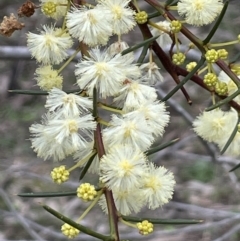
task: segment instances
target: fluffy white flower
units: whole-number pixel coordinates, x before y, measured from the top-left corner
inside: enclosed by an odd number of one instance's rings
[[[39,62],[41,62],[46,65],[51,64],[57,64],[61,63],[64,59],[66,59],[68,55],[66,51],[72,46],[73,42],[69,34],[63,31],[62,29],[58,28],[54,28],[54,26],[49,27],[45,25],[43,27],[43,32],[42,30],[40,34],[36,34],[29,32],[27,35],[27,45],[33,57]]]
[[[134,116],[129,116],[119,117],[115,115],[113,115],[111,120],[110,123],[110,127],[107,128],[103,130],[103,137],[105,141],[109,148],[116,145],[128,145],[133,147],[131,148],[138,148],[142,151],[144,151],[148,149],[152,143],[154,139],[153,134],[152,136],[152,131],[148,126],[144,116],[138,116],[137,118]]]
[[[50,112],[54,112],[55,111],[57,115],[62,116],[60,115],[69,116],[77,116],[84,112],[88,111],[88,109],[92,109],[92,102],[89,98],[74,94],[68,94],[63,91],[56,88],[53,88],[49,93],[45,106]]]
[[[232,131],[237,121],[237,115],[235,111],[233,111],[225,112],[220,109],[216,109],[211,111],[207,112],[204,111],[201,115],[196,118],[193,123],[194,131],[200,136],[204,139],[210,142],[213,142],[218,143],[221,139],[225,138],[226,133],[228,133]]]
[[[164,102],[154,101],[155,102],[149,101],[147,101],[139,106],[136,110],[125,114],[126,116],[129,115],[135,116],[137,120],[139,115],[143,115],[148,125],[148,128],[152,130],[153,135],[158,136],[162,136],[164,132],[164,128],[166,127],[169,122],[170,119],[169,112],[166,111],[166,107]]]
[[[89,10],[87,7],[82,7],[78,9],[74,6],[69,13],[68,11],[66,24],[71,35],[81,41],[90,46],[106,45],[112,33],[111,21],[111,17],[109,13],[103,9],[94,8]]]
[[[41,9],[44,14],[49,17],[53,18],[57,20],[62,17],[65,16],[67,9],[68,0],[40,0],[41,4]]]
[[[98,48],[90,50],[89,53],[90,57],[87,57],[75,66],[77,67],[75,73],[78,78],[77,82],[81,89],[87,89],[89,95],[91,96],[93,92],[93,88],[96,87],[101,97],[106,98],[107,96],[111,96],[117,94],[120,90],[125,79],[132,75],[139,76],[140,72],[137,66],[132,63],[134,59],[129,56],[122,56],[120,53],[114,56],[108,55],[107,51],[101,52]]]
[[[151,31],[151,32],[153,36],[156,36],[161,35],[156,39],[158,40],[156,40],[159,45],[161,48],[165,48],[167,45],[172,44],[172,40],[170,36],[167,33],[156,28],[152,28]],[[162,28],[169,32],[171,31],[170,22],[166,21],[161,21],[156,23],[158,25]]]
[[[101,158],[100,163],[100,180],[105,183],[108,188],[115,191],[128,191],[131,189],[140,187],[141,182],[141,178],[146,171],[146,158],[144,154],[140,150],[133,147],[129,145],[116,145],[109,149],[109,152]]]
[[[52,137],[60,144],[67,140],[69,142],[70,142],[74,149],[77,150],[82,147],[86,147],[87,143],[86,145],[88,139],[92,140],[93,138],[93,132],[92,132],[96,127],[96,123],[93,118],[91,114],[86,114],[88,115],[80,116],[82,117],[72,116],[62,117],[57,119],[53,118],[49,120],[47,125],[45,128],[45,133],[50,136]]]
[[[136,24],[136,22],[134,18],[135,12],[131,9],[129,8],[128,4],[131,0],[113,0],[115,1],[109,0],[100,0],[98,5],[97,6],[100,10],[102,9],[105,11],[110,13],[113,32],[114,33],[118,35],[124,34],[130,32]]]
[[[45,118],[43,118],[42,124],[34,124],[29,128],[31,136],[30,140],[31,140],[33,150],[37,153],[37,156],[42,158],[45,160],[51,158],[55,161],[63,160],[66,157],[70,155],[75,151],[71,143],[67,140],[65,140],[60,146],[59,144],[54,137],[50,135],[45,132],[46,126],[48,122],[49,116],[45,116]]]
[[[121,190],[117,191],[113,191],[113,196],[116,208],[122,215],[128,215],[132,213],[138,213],[143,206],[143,202],[144,200],[142,196],[140,195],[139,194],[139,190],[137,189],[132,189],[134,190],[124,191]],[[105,196],[104,198],[103,194],[99,201],[99,204],[102,209],[105,213],[108,213],[108,211]]]
[[[168,203],[171,198],[172,198],[175,182],[173,174],[170,172],[165,168],[161,166],[160,167],[156,167],[153,163],[149,163],[149,167],[148,171],[142,179],[142,190],[141,195],[144,197],[147,204],[150,209],[155,209],[164,204]]]
[[[177,5],[179,15],[183,16],[188,24],[199,26],[206,25],[212,23],[220,13],[223,7],[223,1],[221,0],[180,0]]]
[[[62,89],[62,85],[63,79],[62,75],[58,74],[57,70],[54,70],[51,65],[45,65],[47,66],[42,66],[36,69],[35,76],[36,81],[37,79],[37,84],[42,90],[49,91],[54,88]]]
[[[149,85],[154,85],[159,81],[163,82],[163,77],[160,72],[159,69],[160,69],[156,64],[155,62],[147,62],[149,63],[145,63],[140,66],[140,69],[143,77],[144,76],[146,77],[143,79],[147,81]]]
[[[136,81],[134,80],[126,80],[118,96],[114,98],[114,101],[118,107],[122,108],[124,109],[122,110],[127,112],[138,108],[139,106],[148,101],[155,101],[157,98],[156,89],[154,88],[140,83],[141,79]]]

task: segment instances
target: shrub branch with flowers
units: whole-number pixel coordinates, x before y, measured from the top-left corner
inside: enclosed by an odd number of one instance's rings
[[[82,232],[102,240],[119,241],[121,236],[118,229],[118,223],[121,222],[138,230],[144,236],[154,231],[154,224],[192,224],[201,222],[201,220],[169,220],[132,217],[144,207],[154,210],[169,202],[172,198],[175,182],[173,173],[162,166],[158,166],[151,161],[151,155],[175,143],[177,139],[167,143],[157,143],[162,136],[170,120],[170,114],[167,110],[165,102],[178,91],[182,92],[188,104],[193,103],[184,85],[190,80],[210,93],[212,105],[200,114],[193,123],[193,130],[206,141],[216,143],[221,151],[234,156],[240,156],[240,130],[239,117],[240,105],[239,92],[240,82],[238,77],[240,70],[239,65],[228,62],[228,52],[220,47],[239,43],[240,36],[231,42],[223,43],[211,43],[210,41],[224,17],[229,1],[215,0],[167,0],[164,4],[154,0],[137,1],[123,0],[99,0],[92,5],[86,1],[64,0],[41,0],[38,6],[28,0],[18,11],[18,17],[29,17],[39,8],[45,16],[53,19],[52,24],[42,26],[41,29],[27,34],[27,47],[39,65],[35,73],[35,79],[41,91],[37,94],[47,94],[45,107],[46,111],[40,123],[32,124],[29,129],[32,149],[36,152],[37,156],[45,160],[60,161],[71,155],[77,163],[69,168],[63,165],[54,168],[50,175],[56,184],[67,182],[72,171],[81,169],[79,187],[74,191],[66,193],[49,192],[46,197],[72,195],[91,204],[76,221],[43,204],[43,208],[64,222],[61,228],[62,233],[69,238],[74,238]],[[104,235],[82,225],[81,221],[95,205],[99,205],[109,219],[110,235]],[[159,99],[155,86],[157,82],[163,80],[158,65],[153,61],[157,57],[177,85],[163,99]],[[79,52],[82,56],[75,68],[76,83],[80,89],[70,92],[62,90],[64,79],[61,73]],[[16,30],[20,30],[24,25],[12,14],[9,18],[5,17],[0,26],[0,33],[8,37]],[[130,47],[122,39],[122,35],[132,32],[136,25],[140,30],[144,40]],[[212,23],[212,29],[206,38],[202,40],[196,36],[188,29],[189,25],[199,27]],[[188,53],[193,48],[198,49],[201,54],[199,61],[184,65]],[[89,172],[94,173],[99,177],[97,183],[83,183],[82,179]],[[180,51],[181,40],[183,36],[189,40],[189,49],[184,53]],[[148,13],[139,7],[140,1],[149,4],[156,12]],[[36,197],[45,195],[37,193],[20,193],[21,197]],[[69,56],[67,50],[72,47],[74,42],[78,45],[74,54]],[[103,109],[109,113],[110,121],[106,121],[99,111]],[[134,53],[137,49],[142,51],[140,57],[136,61]],[[16,90],[11,92],[33,94],[35,92]],[[113,35],[118,37],[117,41],[110,44]],[[226,103],[229,107],[228,111],[220,109]],[[155,23],[154,18],[160,16],[163,20]],[[216,64],[221,71],[217,73],[215,68]],[[143,63],[148,55],[148,60]],[[60,68],[55,67],[60,64]]]

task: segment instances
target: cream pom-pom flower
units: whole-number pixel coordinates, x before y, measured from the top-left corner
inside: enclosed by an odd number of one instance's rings
[[[59,116],[63,115],[66,116],[77,116],[83,113],[89,112],[87,111],[92,108],[92,100],[91,100],[87,97],[83,97],[79,95],[75,94],[68,94],[61,90],[57,88],[53,88],[49,93],[47,97],[46,103],[45,106],[50,112],[54,112]]]
[[[132,148],[139,149],[142,151],[146,151],[151,145],[153,143],[154,139],[151,128],[150,129],[143,115],[137,115],[139,116],[132,115],[120,117],[113,115],[111,120],[109,124],[110,124],[110,126],[104,129],[103,132],[103,138],[105,142],[109,148],[116,145],[122,145],[126,144],[127,145],[132,146]]]
[[[73,7],[70,12],[67,13],[67,20],[66,24],[70,34],[75,38],[76,38],[80,41],[82,41],[86,44],[92,47],[99,45],[106,45],[108,41],[110,36],[112,35],[111,18],[110,14],[102,9],[95,8],[91,9],[84,7],[79,8]]]
[[[63,78],[61,74],[60,75],[56,69],[55,71],[51,65],[43,65],[36,69],[35,74],[35,79],[37,80],[37,84],[42,90],[49,91],[54,88],[62,89]]]
[[[77,83],[81,89],[87,89],[88,94],[92,97],[94,87],[96,87],[101,97],[104,98],[117,94],[120,90],[123,84],[124,80],[133,76],[139,77],[140,73],[139,68],[133,63],[134,59],[132,56],[123,56],[120,54],[113,56],[108,53],[107,50],[101,51],[97,48],[96,48],[89,51],[89,57],[85,57],[81,62],[76,65],[75,75],[77,76]]]
[[[72,46],[73,42],[69,34],[59,28],[55,28],[54,26],[49,26],[43,25],[43,30],[39,33],[41,34],[36,34],[29,32],[27,35],[27,45],[32,55],[37,61],[42,63],[46,65],[53,64],[58,64],[68,57],[67,50],[68,49]]]
[[[223,7],[223,1],[221,0],[180,0],[177,5],[178,13],[185,18],[185,21],[189,24],[199,26],[206,25],[212,23],[220,13]]]
[[[127,33],[136,25],[136,22],[134,18],[135,13],[128,5],[130,1],[131,0],[113,0],[115,1],[109,0],[100,0],[98,5],[97,6],[99,9],[109,13],[111,17],[111,21],[113,33],[119,35]]]
[[[169,112],[166,111],[166,106],[164,102],[154,101],[148,101],[144,102],[133,111],[126,114],[124,115],[131,115],[136,116],[143,115],[147,123],[149,128],[152,132],[154,136],[162,136],[164,132],[164,128],[168,125],[170,118]]]
[[[140,106],[148,101],[153,101],[157,100],[157,98],[156,89],[150,86],[141,83],[143,79],[135,80],[127,79],[129,80],[125,80],[124,84],[120,91],[119,90],[119,95],[114,98],[114,103],[115,103],[117,107],[123,108],[123,111],[128,112],[136,109],[140,107]]]
[[[55,160],[61,160],[77,151],[79,148],[87,146],[89,140],[93,140],[93,131],[96,127],[96,123],[93,118],[91,114],[87,114],[80,117],[76,116],[58,116],[54,113],[49,113],[43,117],[42,124],[33,124],[30,128],[32,147],[37,154],[45,159],[52,158]]]
[[[139,194],[140,189],[133,189],[128,191],[124,190],[112,191],[115,204],[117,210],[123,215],[128,215],[132,213],[138,213],[143,206],[144,204],[144,198],[140,195]],[[108,209],[105,197],[102,195],[99,201],[99,204],[103,211],[103,212],[108,213]]]
[[[62,116],[57,119],[54,118],[50,119],[45,129],[45,133],[48,135],[53,137],[60,145],[66,140],[70,143],[71,143],[75,150],[77,150],[83,146],[87,146],[86,145],[88,139],[92,140],[93,138],[93,131],[96,127],[96,123],[93,118],[91,114],[87,114],[80,117],[76,116],[66,116],[68,117]]]
[[[106,186],[112,190],[117,191],[121,190],[122,191],[128,191],[131,189],[140,187],[141,183],[141,178],[147,170],[146,161],[146,157],[143,152],[136,148],[130,145],[116,145],[109,149],[108,153],[101,158],[100,163],[100,180],[107,185]]]
[[[52,158],[54,162],[55,161],[60,161],[70,155],[75,151],[76,151],[73,147],[73,145],[66,138],[61,144],[61,146],[57,140],[51,135],[46,133],[46,127],[49,121],[50,118],[51,120],[51,116],[52,115],[48,114],[43,117],[42,122],[41,124],[32,124],[29,129],[31,137],[30,140],[32,145],[31,146],[33,150],[37,153],[37,156],[42,158],[45,160]]]
[[[193,123],[193,130],[200,136],[204,139],[210,142],[213,142],[218,143],[220,139],[225,139],[225,135],[229,136],[228,133],[232,131],[237,121],[237,116],[236,112],[232,110],[227,112],[225,112],[220,109],[216,109],[208,112],[204,111],[201,115],[196,118]]]
[[[169,171],[165,168],[161,166],[160,167],[156,167],[153,163],[149,163],[149,167],[147,172],[146,172],[144,177],[142,179],[142,191],[141,195],[144,197],[147,204],[150,209],[155,209],[164,204],[168,203],[171,198],[172,198],[175,182],[173,173]]]

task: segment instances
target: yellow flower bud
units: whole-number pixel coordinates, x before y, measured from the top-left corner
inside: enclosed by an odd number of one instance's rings
[[[67,181],[69,178],[69,174],[70,174],[68,170],[66,170],[65,166],[62,165],[62,166],[56,168],[55,167],[51,173],[51,176],[54,182],[60,184]]]
[[[82,199],[84,200],[82,201],[91,201],[96,197],[97,193],[97,191],[96,191],[94,186],[89,183],[84,183],[80,185],[77,190],[77,196]]]
[[[137,13],[136,12],[135,19],[138,24],[143,24],[147,22],[148,20],[148,15],[145,11],[142,11]]]
[[[139,229],[139,233],[143,235],[147,235],[153,232],[153,227],[154,227],[152,223],[147,220],[145,220],[136,224],[138,229]]]
[[[73,227],[66,223],[62,225],[61,230],[64,235],[71,239],[76,237],[80,232],[79,230]]]
[[[182,62],[184,62],[186,57],[183,53],[179,52],[180,53],[173,54],[172,59],[173,63],[177,65],[180,65],[184,63]]]

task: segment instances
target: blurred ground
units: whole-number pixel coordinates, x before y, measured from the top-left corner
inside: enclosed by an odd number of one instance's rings
[[[171,115],[171,123],[168,127],[163,139],[158,142],[163,143],[176,138],[181,138],[178,143],[152,157],[153,161],[164,166],[174,172],[177,183],[173,201],[159,209],[154,211],[142,210],[139,216],[159,218],[169,218],[200,219],[205,221],[201,224],[176,226],[170,225],[156,225],[156,232],[148,237],[140,237],[135,230],[129,229],[124,226],[120,225],[120,232],[123,238],[131,240],[180,241],[190,240],[207,241],[240,241],[240,201],[239,170],[233,173],[227,172],[240,161],[229,157],[219,157],[215,147],[211,146],[207,148],[196,136],[192,130],[191,123],[192,119],[210,103],[209,94],[193,83],[187,83],[186,88],[193,102],[192,106],[188,105],[180,92],[176,94],[168,104]],[[24,59],[0,58],[0,136],[0,241],[21,240],[67,240],[60,232],[61,222],[43,210],[39,203],[42,202],[76,220],[86,208],[86,204],[75,198],[67,197],[61,198],[37,199],[21,198],[16,195],[21,192],[60,191],[74,190],[79,184],[77,181],[79,176],[78,171],[74,172],[69,182],[61,186],[53,184],[49,177],[50,170],[59,164],[38,159],[30,147],[29,134],[28,129],[31,124],[39,121],[44,111],[45,97],[10,94],[7,89],[38,89],[33,79],[34,72],[37,66],[34,61],[28,58]],[[225,21],[221,24],[221,28],[214,37],[215,41],[235,39],[239,32],[239,12],[240,2],[231,0]],[[26,27],[22,30],[13,34],[11,38],[0,36],[0,50],[5,46],[25,46],[26,42],[25,34],[30,30],[34,31],[47,21],[38,11],[30,20],[24,19]],[[95,208],[82,224],[91,227],[96,231],[106,233],[108,232],[106,217],[99,208]],[[1,0],[0,5],[0,18],[16,11],[23,1],[17,0],[13,1]],[[160,96],[165,96],[175,85],[168,75],[163,73],[165,78],[164,83],[158,85]],[[75,81],[73,71],[74,63],[63,73],[67,79],[64,89],[72,89]],[[195,31],[198,36],[204,37],[212,26],[208,26]],[[136,42],[139,37],[137,28],[130,40]],[[82,234],[75,240],[95,240]],[[239,47],[230,49],[230,57],[239,51]],[[70,158],[62,163],[71,166],[74,161]],[[215,159],[211,157],[212,153],[216,155]],[[90,176],[91,180],[96,177]]]

